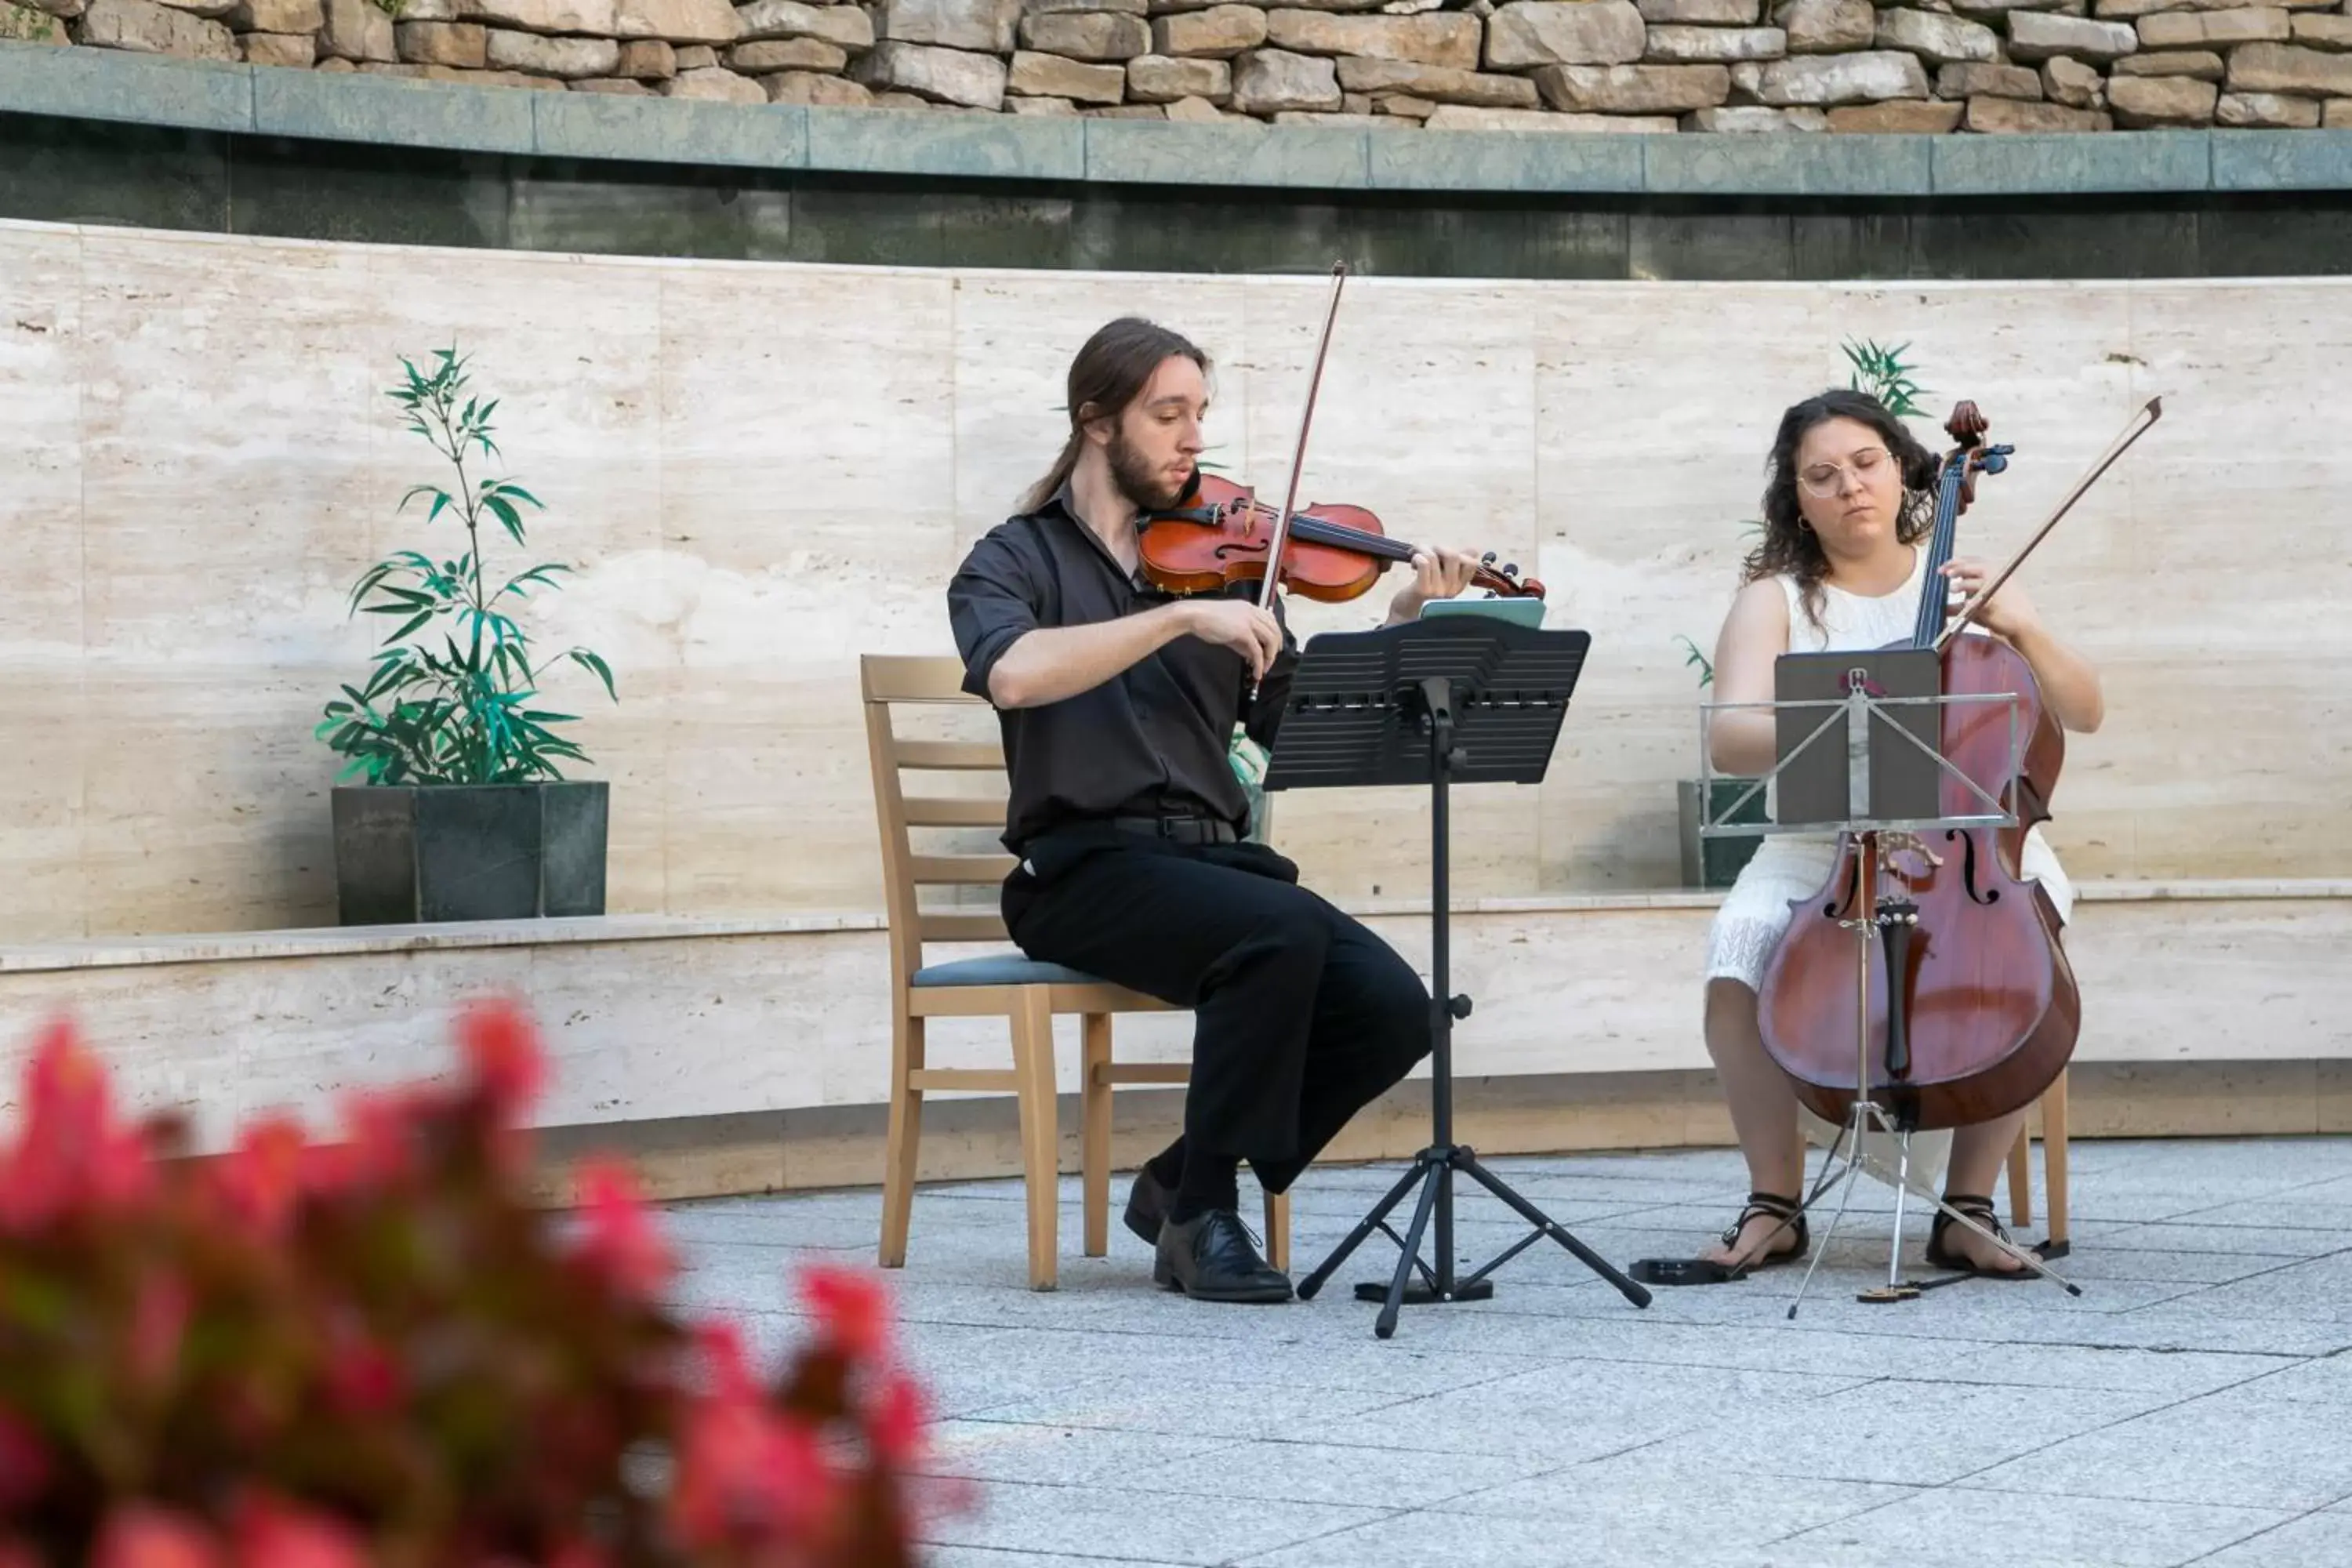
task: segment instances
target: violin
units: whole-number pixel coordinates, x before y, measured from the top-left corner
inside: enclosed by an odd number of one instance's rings
[[[1172,507],[1150,511],[1138,519],[1139,547],[1145,576],[1165,593],[1216,592],[1238,583],[1256,582],[1258,607],[1270,610],[1277,586],[1326,603],[1350,600],[1366,593],[1391,563],[1411,561],[1414,547],[1387,536],[1378,517],[1361,506],[1318,504],[1299,511],[1297,497],[1314,408],[1347,269],[1343,259],[1332,266],[1333,286],[1314,362],[1285,500],[1279,510],[1260,502],[1250,487],[1199,472]],[[1473,582],[1494,596],[1543,597],[1543,584],[1533,579],[1520,580],[1515,564],[1494,568],[1495,553],[1488,552]]]
[[[1871,1096],[1904,1131],[1956,1128],[1997,1119],[2033,1103],[2072,1059],[2079,1031],[2081,995],[2059,936],[2061,923],[2046,889],[2020,873],[2025,837],[2050,814],[2064,760],[2064,737],[2026,659],[2000,637],[1961,635],[2023,560],[2096,479],[2160,414],[2160,400],[2150,398],[2101,460],[1999,574],[1955,612],[1941,580],[1979,474],[2002,472],[2011,448],[1984,445],[1988,424],[1973,403],[1959,403],[1944,428],[1956,444],[1939,462],[1937,500],[1918,616],[1906,647],[1937,649],[1942,695],[2003,699],[1939,705],[1941,816],[2004,816],[2005,825],[1939,828],[1890,850],[1874,832],[1842,833],[1833,868],[1812,898],[1791,904],[1792,917],[1770,957],[1759,992],[1759,1025],[1766,1052],[1790,1075],[1801,1102],[1829,1122],[1845,1123],[1858,1093],[1858,1064],[1867,1060]],[[1863,944],[1869,964],[1867,1042],[1858,1042],[1857,925],[1876,930],[1879,942]]]
[[[1173,593],[1214,592],[1241,582],[1263,582],[1275,544],[1278,510],[1257,499],[1254,489],[1220,477],[1200,474],[1174,506],[1139,518],[1139,542],[1144,573],[1161,590]],[[1415,547],[1387,536],[1376,514],[1360,506],[1312,503],[1288,519],[1287,540],[1279,568],[1281,588],[1324,603],[1352,600],[1367,593],[1392,563],[1412,561]],[[1496,554],[1488,552],[1472,582],[1493,596],[1544,597],[1542,583],[1520,577],[1516,563],[1495,567]]]

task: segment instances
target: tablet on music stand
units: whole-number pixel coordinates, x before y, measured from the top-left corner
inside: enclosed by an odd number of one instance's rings
[[[1881,821],[1930,820],[1941,816],[1941,667],[1938,654],[1931,647],[1783,654],[1775,662],[1775,703],[1783,705],[1774,710],[1779,763],[1772,820],[1780,825],[1843,826],[1860,815]],[[1855,757],[1850,727],[1835,706],[1848,698],[1848,679],[1856,669],[1864,672],[1871,698],[1895,705],[1870,710],[1864,752]],[[1857,814],[1853,796],[1858,770],[1867,770],[1867,805]]]

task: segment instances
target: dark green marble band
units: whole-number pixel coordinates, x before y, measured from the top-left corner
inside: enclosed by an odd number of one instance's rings
[[[0,44],[0,110],[144,125],[460,152],[934,178],[1365,191],[1856,196],[2336,190],[2352,187],[2352,131],[2198,131],[2026,135],[1638,134],[1535,132],[1402,132],[1374,128],[1216,126],[905,110],[762,107],[469,87],[385,78],[188,62],[112,50]]]

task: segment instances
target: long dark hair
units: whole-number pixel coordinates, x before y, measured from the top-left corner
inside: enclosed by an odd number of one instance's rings
[[[1040,510],[1070,477],[1084,447],[1084,425],[1098,417],[1120,415],[1141,392],[1159,365],[1172,355],[1190,357],[1206,376],[1212,367],[1208,354],[1184,336],[1139,317],[1116,319],[1095,332],[1076,354],[1067,374],[1066,406],[1070,417],[1070,434],[1050,469],[1030,490],[1021,504],[1024,512]]]
[[[1798,450],[1806,434],[1829,419],[1848,418],[1872,427],[1900,464],[1906,496],[1897,521],[1897,537],[1906,543],[1925,538],[1934,523],[1937,459],[1877,398],[1857,390],[1832,389],[1790,406],[1782,416],[1767,465],[1767,483],[1763,496],[1764,538],[1743,562],[1743,583],[1786,573],[1798,583],[1808,616],[1820,626],[1821,588],[1830,563],[1816,534],[1801,520],[1796,469]]]

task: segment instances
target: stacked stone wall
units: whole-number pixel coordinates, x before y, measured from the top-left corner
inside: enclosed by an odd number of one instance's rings
[[[871,5],[714,0],[0,0],[0,39],[143,51],[299,69],[416,77],[513,88],[822,106],[897,106],[1013,114],[1414,128],[1664,132],[2053,132],[2188,127],[2352,128],[2352,0],[2282,0],[2257,7],[2205,0],[1957,0],[1885,8],[1862,0],[1322,0],[1273,6],[1203,0],[878,0]]]

